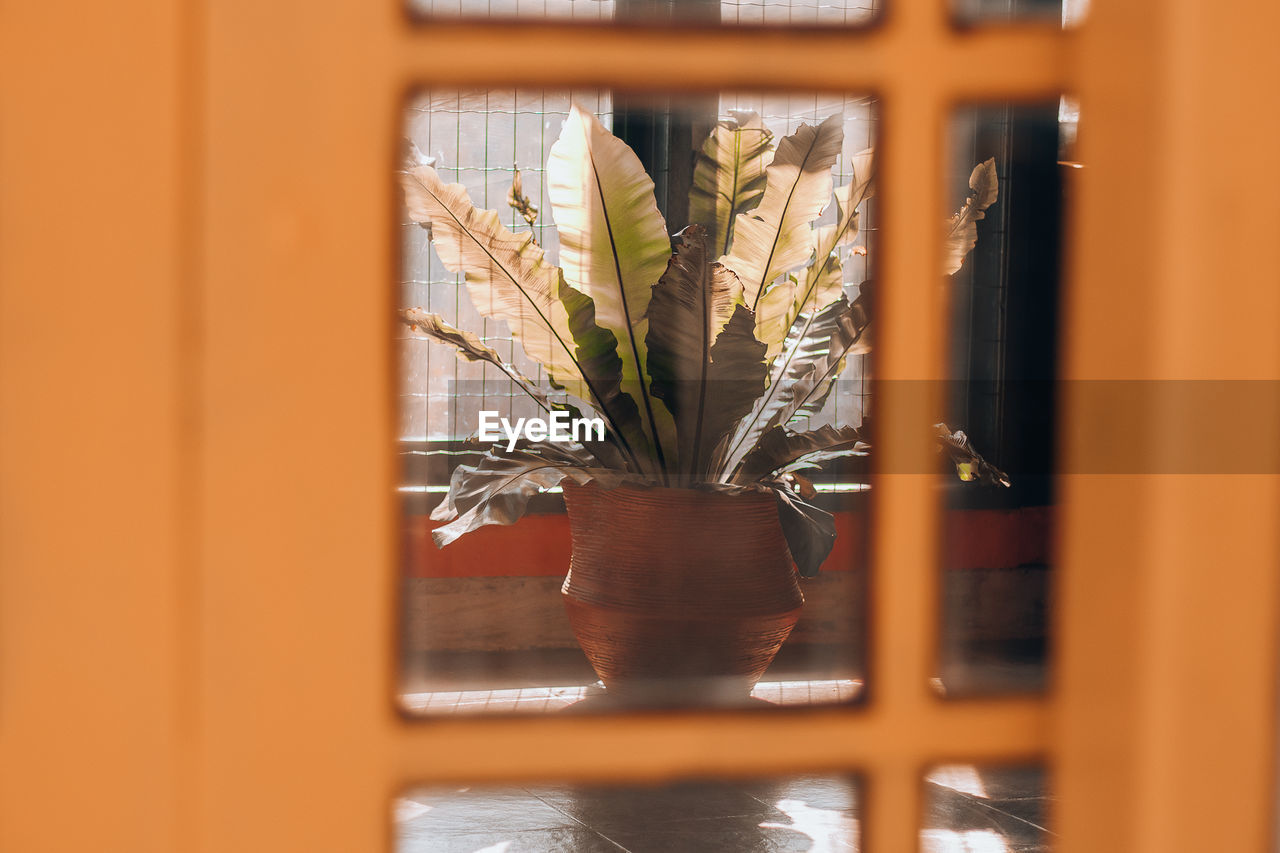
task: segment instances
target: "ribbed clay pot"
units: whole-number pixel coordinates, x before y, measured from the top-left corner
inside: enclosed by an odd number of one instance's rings
[[[731,704],[744,702],[797,622],[803,602],[772,495],[766,493],[726,494],[686,489],[578,485],[566,480],[563,485],[572,537],[571,568],[561,589],[571,625],[585,654],[611,696],[624,702],[644,705]]]

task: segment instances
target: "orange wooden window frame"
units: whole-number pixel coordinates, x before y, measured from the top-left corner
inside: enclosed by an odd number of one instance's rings
[[[1065,378],[1279,378],[1279,112],[1268,106],[1280,68],[1280,7],[1260,0],[1095,0],[1088,23],[1071,34],[1030,27],[954,31],[939,0],[896,0],[876,28],[852,32],[580,29],[549,24],[410,24],[391,1],[124,0],[106,5],[8,4],[0,15],[0,228],[0,849],[204,852],[387,850],[391,796],[408,783],[558,778],[601,780],[859,770],[868,784],[863,839],[873,853],[911,849],[921,809],[920,772],[931,762],[1047,759],[1053,772],[1060,851],[1263,850],[1273,823],[1279,491],[1276,476],[1063,476],[1054,689],[1045,697],[942,702],[927,691],[936,635],[936,513],[928,477],[883,476],[875,494],[872,702],[858,710],[407,723],[392,711],[396,549],[389,314],[395,261],[392,181],[401,96],[414,85],[591,85],[672,89],[787,88],[874,92],[882,101],[883,196],[881,378],[940,378],[943,312],[933,275],[945,114],[956,101],[1077,94],[1085,114],[1073,192],[1065,326]],[[910,437],[925,415],[890,395],[878,402],[886,467],[903,471],[930,449]],[[1062,455],[1068,471],[1113,429],[1066,391]],[[1191,434],[1176,411],[1143,413],[1154,454],[1174,452]],[[1280,434],[1280,406],[1266,400],[1257,413]]]

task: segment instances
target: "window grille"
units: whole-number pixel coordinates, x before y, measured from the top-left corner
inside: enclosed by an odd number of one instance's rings
[[[610,92],[598,90],[533,91],[517,90],[436,91],[417,94],[406,107],[405,135],[425,155],[433,158],[445,181],[462,183],[477,206],[498,211],[505,224],[517,232],[528,227],[505,201],[516,169],[520,171],[524,192],[540,210],[534,235],[553,260],[558,250],[558,239],[546,193],[545,162],[573,102],[592,110],[608,128],[612,124],[614,103]],[[403,330],[401,336],[400,439],[411,444],[405,489],[437,489],[447,481],[449,466],[436,464],[429,458],[453,459],[469,453],[457,445],[478,430],[478,411],[495,410],[510,418],[534,415],[533,405],[512,381],[492,366],[461,361],[447,348]],[[540,365],[524,356],[504,325],[481,317],[472,306],[462,275],[446,271],[431,246],[427,231],[403,217],[401,304],[441,314],[449,323],[478,332],[485,341],[534,380],[545,379]],[[838,112],[844,116],[844,144],[832,174],[835,187],[851,181],[853,156],[874,145],[877,127],[875,104],[870,98],[828,94],[776,94],[724,93],[718,98],[718,115],[725,118],[730,110],[755,110],[777,140],[795,131],[802,122],[815,124]],[[870,411],[869,374],[866,357],[852,357],[823,411],[797,421],[797,428],[810,429],[829,423],[859,424]],[[859,236],[844,260],[844,284],[851,299],[870,275],[876,223],[874,197],[864,203]],[[834,222],[836,206],[832,202],[818,223]],[[672,151],[671,156],[693,156],[693,152]],[[672,109],[682,109],[677,98]]]
[[[1270,44],[1280,24],[1280,4],[1232,0],[1211,10],[1195,0],[1100,1],[1071,36],[1028,27],[951,29],[948,3],[901,0],[878,28],[833,35],[774,31],[707,38],[700,54],[676,52],[695,37],[596,27],[409,27],[389,4],[342,0],[295,4],[124,2],[67,14],[55,4],[23,4],[0,57],[6,87],[0,188],[7,224],[3,260],[5,394],[4,542],[5,660],[0,723],[4,801],[0,846],[164,853],[173,850],[387,850],[390,792],[412,785],[507,784],[551,776],[593,783],[861,770],[868,786],[862,829],[873,851],[910,850],[925,808],[920,771],[936,761],[1045,760],[1059,795],[1053,818],[1064,851],[1261,850],[1271,843],[1274,809],[1277,493],[1273,476],[1072,476],[1065,496],[1057,673],[1051,694],[1032,700],[939,702],[923,688],[935,633],[932,483],[894,477],[876,493],[872,641],[875,694],[865,708],[797,714],[700,714],[407,723],[390,713],[395,540],[385,498],[388,226],[395,95],[408,80],[640,86],[670,81],[707,90],[764,83],[736,77],[741,47],[796,50],[773,84],[877,89],[885,119],[880,270],[887,301],[878,375],[910,380],[942,364],[929,217],[941,207],[937,131],[951,103],[1077,92],[1088,120],[1073,190],[1065,377],[1276,377],[1277,356],[1273,197],[1280,114],[1265,107],[1280,59]],[[1065,463],[1084,466],[1123,431],[1157,454],[1199,450],[1197,425],[1148,410],[1119,426],[1070,401]],[[880,399],[885,455],[920,460],[911,414]],[[110,213],[66,247],[67,198],[111,199]],[[100,486],[80,534],[68,535],[65,478]],[[295,319],[300,293],[345,323],[330,341]],[[65,820],[67,779],[94,791],[85,820]],[[95,321],[60,335],[46,321],[83,302]],[[68,429],[84,391],[96,418],[88,440]],[[96,133],[85,168],[84,126],[109,128],[123,115],[128,133]],[[85,385],[85,363],[100,364],[107,384]],[[1269,404],[1256,413],[1268,435],[1280,432]],[[530,54],[564,53],[555,68],[528,62]],[[816,39],[841,55],[805,50]]]

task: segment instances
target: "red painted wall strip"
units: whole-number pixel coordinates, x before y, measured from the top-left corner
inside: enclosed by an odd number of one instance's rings
[[[405,575],[426,578],[563,576],[569,569],[570,540],[567,516],[562,514],[528,515],[512,527],[491,526],[474,531],[442,549],[435,548],[429,533],[439,524],[424,516],[407,517],[404,532]],[[1048,562],[1052,535],[1052,507],[1035,507],[1012,510],[962,510],[945,512],[942,566],[949,569],[1001,568]],[[866,514],[836,513],[837,541],[822,571],[849,571],[866,566]]]

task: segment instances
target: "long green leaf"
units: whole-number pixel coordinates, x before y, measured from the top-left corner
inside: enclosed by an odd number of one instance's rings
[[[766,172],[766,187],[759,204],[753,211],[736,216],[731,249],[721,260],[742,279],[747,306],[753,310],[766,289],[779,276],[809,260],[814,250],[813,223],[823,211],[832,193],[831,169],[840,153],[843,137],[842,116],[837,113],[815,127],[802,123],[795,133],[782,139]]]
[[[867,149],[853,157],[853,181],[834,190],[837,203],[837,222],[815,228],[815,261],[803,271],[803,277],[794,288],[776,286],[762,297],[758,317],[757,337],[770,347],[766,357],[770,362],[781,351],[783,342],[797,319],[806,311],[811,318],[819,310],[834,302],[843,295],[843,271],[839,248],[852,242],[857,235],[859,227],[859,208],[872,193],[873,149]]]
[[[654,291],[650,309],[650,326],[646,341],[649,354],[648,365],[653,395],[662,400],[675,418],[680,454],[680,474],[699,478],[711,456],[710,451],[738,418],[742,417],[763,390],[767,369],[763,361],[764,348],[754,337],[750,312],[741,305],[741,285],[733,273],[708,258],[705,228],[693,224],[680,234],[680,245]]]
[[[1007,474],[986,461],[971,445],[966,434],[960,430],[953,431],[943,422],[934,425],[936,439],[941,450],[947,453],[955,467],[959,478],[967,482],[974,481],[989,485],[1010,486],[1011,482]]]
[[[486,471],[459,466],[455,471],[451,490],[460,490],[468,498],[474,496],[476,500],[469,507],[447,524],[437,528],[431,533],[437,547],[444,547],[463,535],[485,525],[511,525],[525,514],[530,499],[539,492],[556,486],[568,473],[566,466],[537,457],[509,454],[501,466],[495,465]]]
[[[634,396],[625,392],[623,385],[623,363],[618,352],[618,341],[614,334],[596,323],[595,307],[591,298],[570,287],[562,286],[561,299],[568,313],[571,331],[576,345],[575,353],[579,366],[595,397],[594,404],[609,422],[620,449],[628,456],[635,471],[661,475],[660,469],[642,424],[640,413]]]
[[[799,413],[813,410],[829,392],[848,356],[859,353],[861,337],[868,321],[862,305],[844,297],[819,312],[813,321],[798,325],[788,337],[782,355],[772,364],[768,388],[716,455],[721,475],[732,473],[765,432],[773,427],[785,425]]]
[[[818,576],[821,566],[832,550],[836,536],[836,528],[832,514],[804,501],[781,483],[775,483],[772,488],[777,499],[779,521],[798,572],[803,577]]]
[[[870,320],[870,301],[873,294],[872,282],[864,281],[858,297],[851,302],[844,298],[828,307],[833,313],[832,321],[839,327],[832,335],[833,351],[825,361],[825,367],[810,384],[806,383],[796,391],[794,409],[787,419],[816,414],[822,409],[849,357],[870,352],[869,328]],[[806,336],[814,334],[808,324],[802,324],[796,331],[798,336],[803,328]],[[828,334],[825,328],[818,331],[819,336]],[[823,311],[816,316],[826,322]]]
[[[730,248],[735,217],[752,209],[758,204],[765,188],[765,170],[772,158],[772,133],[764,127],[759,115],[754,112],[731,112],[732,119],[719,121],[697,154],[689,200],[689,222],[704,226],[709,234],[713,253],[718,256],[726,254]]]
[[[665,402],[675,419],[681,461],[680,473],[690,477],[704,474],[713,449],[736,420],[744,416],[765,386],[764,346],[755,339],[750,311],[740,304],[742,288],[736,276],[720,264],[709,263],[704,228],[692,224],[681,235],[681,244],[655,289],[649,308],[649,333],[645,340],[649,353],[649,370],[654,396]]]
[[[853,177],[850,183],[836,188],[835,194],[838,210],[837,224],[823,227],[831,230],[835,238],[829,245],[833,248],[853,241],[859,232],[859,209],[865,201],[874,195],[874,173],[875,167],[874,148],[867,148],[852,157],[852,169]]]
[[[523,391],[537,402],[545,410],[550,411],[551,406],[545,392],[513,365],[502,360],[499,354],[473,333],[458,329],[445,322],[439,315],[416,309],[403,309],[399,315],[401,321],[414,330],[440,343],[453,347],[457,352],[458,356],[472,362],[486,362],[497,367],[510,378]]]
[[[664,407],[652,400],[644,384],[646,316],[653,287],[665,269],[671,254],[670,240],[653,194],[653,184],[633,151],[607,131],[593,115],[574,105],[550,154],[547,169],[549,195],[560,240],[560,259],[567,284],[594,300],[596,323],[615,334],[622,369],[622,388],[637,399],[660,466],[666,468],[663,440],[674,440],[674,425]]]
[[[520,438],[518,449],[510,452],[505,451],[500,444],[488,449],[475,466],[459,465],[453,471],[449,488],[442,502],[429,514],[434,521],[450,521],[471,509],[484,498],[483,481],[498,473],[514,470],[514,461],[530,462],[532,457],[537,457],[536,461],[564,467],[591,467],[591,458],[581,446],[556,444],[546,441],[535,443]]]
[[[756,309],[756,325],[755,334],[758,340],[766,344],[766,361],[772,362],[795,319],[793,310],[800,284],[796,274],[788,274],[785,279],[778,282],[759,299]],[[838,281],[837,285],[843,293],[842,282]]]
[[[985,217],[985,211],[998,199],[998,179],[993,157],[974,167],[969,180],[970,194],[961,210],[948,219],[944,240],[944,256],[943,271],[945,275],[952,275],[960,269],[966,256],[977,243],[977,222]]]
[[[703,467],[693,472],[702,478],[714,468],[714,450],[749,411],[765,389],[769,366],[764,361],[766,347],[755,339],[752,313],[744,306],[738,304],[732,317],[712,347],[707,401],[699,447],[699,464]]]
[[[582,376],[572,352],[573,342],[566,310],[559,297],[560,271],[547,262],[531,234],[515,234],[501,225],[497,212],[475,208],[462,184],[445,184],[432,166],[423,164],[410,168],[401,175],[409,215],[414,221],[430,225],[436,251],[447,270],[464,273],[471,298],[480,314],[506,323],[514,337],[531,358],[543,365],[552,379],[586,400],[590,394],[581,384]]]
[[[705,228],[694,225],[678,234],[678,247],[653,290],[645,341],[650,389],[655,398],[662,401],[674,419],[680,462],[679,473],[687,473],[694,464],[707,396],[712,343],[728,321],[735,304],[740,301],[741,285],[733,274],[720,265],[708,263]]]
[[[593,315],[589,315],[590,299],[566,286],[559,269],[549,264],[531,234],[514,234],[501,225],[495,212],[476,209],[461,184],[445,185],[433,167],[420,163],[401,175],[411,219],[432,227],[434,247],[448,269],[464,273],[471,297],[481,315],[504,321],[530,357],[544,365],[551,383],[598,407],[639,471],[645,442],[634,448],[627,446],[627,437],[636,419],[623,401],[614,402],[609,373],[594,361],[589,365],[596,373],[584,372],[577,356],[582,347],[590,359],[602,333],[616,348],[616,338],[595,326]]]
[[[826,425],[815,430],[796,433],[790,432],[781,426],[775,426],[763,434],[753,450],[747,454],[732,482],[745,485],[780,471],[797,470],[796,466],[809,467],[845,455],[866,455],[871,448],[860,428],[849,426],[838,428]]]
[[[646,338],[650,359],[658,358],[660,348],[663,365],[649,364],[650,375],[657,377],[655,371],[667,377],[673,359],[692,362],[709,361],[711,346],[731,317],[735,306],[741,302],[742,286],[736,275],[719,263],[711,263],[706,244],[706,229],[692,224],[677,235],[677,248],[653,290],[649,311],[650,324]]]
[[[454,470],[446,499],[430,514],[433,520],[450,522],[432,531],[433,541],[441,548],[462,535],[485,525],[511,525],[525,514],[529,501],[535,494],[558,485],[567,476],[581,483],[596,479],[608,488],[627,480],[628,474],[597,468],[598,461],[581,446],[539,442],[524,443],[521,449],[508,452],[499,448],[491,449],[476,466],[460,466]]]
[[[760,301],[758,310],[756,336],[767,345],[766,360],[771,363],[783,350],[788,337],[795,334],[804,335],[808,330],[805,324],[812,321],[819,310],[838,300],[844,295],[843,265],[838,254],[829,254],[822,263],[816,263],[803,271],[805,279],[803,284],[789,276],[787,281],[775,285]],[[802,326],[796,330],[797,322]]]

